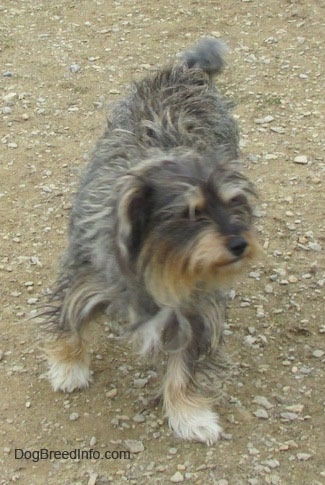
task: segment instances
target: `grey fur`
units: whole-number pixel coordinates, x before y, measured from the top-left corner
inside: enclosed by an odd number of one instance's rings
[[[212,80],[212,75],[220,72],[224,65],[225,46],[217,40],[208,38],[200,41],[196,48],[181,55],[181,61],[133,84],[128,95],[113,106],[108,117],[107,127],[95,147],[91,160],[84,173],[74,201],[69,224],[69,244],[64,257],[58,284],[52,295],[47,321],[58,334],[80,333],[84,324],[91,320],[97,310],[107,309],[117,313],[131,307],[133,318],[130,331],[135,332],[160,311],[162,304],[152,296],[134,255],[147,230],[146,214],[153,211],[161,226],[174,215],[179,216],[186,206],[186,195],[204,183],[215,187],[233,185],[249,194],[252,185],[240,174],[238,127],[231,113],[231,103],[222,97]],[[182,350],[190,374],[194,375],[200,360],[217,352],[221,340],[225,305],[221,290],[203,291],[199,285],[192,294],[190,300],[176,308],[163,324],[161,349],[167,353]],[[120,203],[127,199],[129,192],[138,196],[131,207]],[[147,202],[152,196],[152,190],[156,194],[153,202]],[[245,208],[243,217],[251,211]]]

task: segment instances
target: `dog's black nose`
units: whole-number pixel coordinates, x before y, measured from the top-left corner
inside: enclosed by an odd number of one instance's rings
[[[237,236],[230,238],[230,239],[227,245],[228,250],[233,254],[233,255],[238,257],[242,255],[246,248],[248,244],[244,237],[238,236]]]

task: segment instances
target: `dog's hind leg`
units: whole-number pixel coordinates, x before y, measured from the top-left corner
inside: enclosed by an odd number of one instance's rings
[[[75,279],[74,284],[70,287],[64,282],[53,298],[53,304],[59,297],[60,303],[48,311],[50,327],[53,332],[53,338],[46,346],[45,350],[48,358],[49,366],[48,376],[54,391],[72,392],[73,390],[88,387],[91,381],[90,358],[84,333],[86,327],[100,307],[106,304],[107,300],[103,287],[94,275],[84,274]]]
[[[166,373],[163,390],[164,408],[169,421],[169,425],[178,437],[184,439],[204,442],[209,445],[217,441],[223,431],[218,422],[218,416],[211,409],[211,403],[209,399],[199,394],[196,390],[190,368],[187,362],[187,354],[185,350],[180,350],[169,354]]]

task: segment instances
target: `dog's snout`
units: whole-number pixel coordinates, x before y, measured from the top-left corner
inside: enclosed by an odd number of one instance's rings
[[[245,238],[241,236],[236,236],[230,238],[227,245],[228,250],[235,256],[237,257],[241,256],[244,252],[248,244]]]

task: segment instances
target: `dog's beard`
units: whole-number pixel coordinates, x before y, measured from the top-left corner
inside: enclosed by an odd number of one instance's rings
[[[230,253],[226,246],[226,238],[210,229],[206,229],[193,241],[180,248],[172,247],[172,241],[159,241],[158,233],[147,240],[140,255],[138,263],[138,269],[142,274],[148,291],[159,304],[166,306],[177,307],[190,298],[192,293],[198,289],[218,289],[227,288],[245,268],[249,260],[253,259],[260,250],[253,230],[244,232],[247,247],[241,256],[236,256]]]

